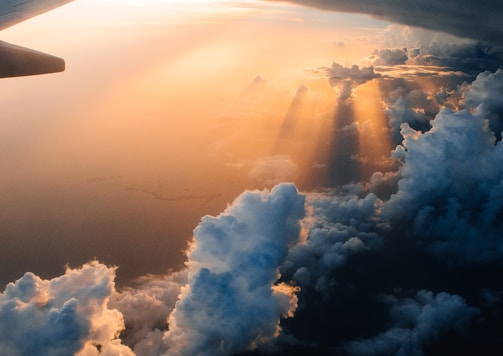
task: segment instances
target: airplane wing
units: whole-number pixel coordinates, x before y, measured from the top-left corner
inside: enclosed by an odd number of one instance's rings
[[[2,0],[0,3],[0,31],[30,18],[46,12],[72,1],[73,0]]]
[[[40,52],[7,43],[0,41],[0,78],[42,74],[65,71],[65,61],[59,58]],[[43,13],[65,4],[73,0],[0,0],[0,30],[4,29]]]

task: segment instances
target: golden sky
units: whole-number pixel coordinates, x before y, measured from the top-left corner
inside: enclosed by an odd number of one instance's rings
[[[218,213],[244,189],[269,187],[282,180],[292,180],[307,187],[311,168],[320,163],[315,157],[320,135],[334,114],[336,101],[334,90],[316,70],[335,61],[344,65],[359,63],[377,46],[379,32],[388,25],[365,16],[322,12],[281,3],[272,4],[258,1],[78,0],[2,32],[2,40],[56,55],[66,59],[67,69],[63,74],[0,80],[0,163],[2,167],[0,194],[6,203],[0,210],[7,220],[4,238],[18,241],[11,246],[18,263],[9,260],[12,275],[4,276],[9,281],[25,270],[36,270],[43,275],[59,272],[65,263],[79,264],[93,257],[120,266],[119,276],[150,272],[159,273],[182,262],[186,240],[202,215]],[[281,131],[288,119],[296,124],[285,141]],[[42,261],[32,257],[39,247],[52,250]],[[128,270],[128,262],[146,267]],[[171,251],[171,261],[165,261],[166,250]],[[303,96],[297,91],[305,86],[308,92]],[[162,260],[164,265],[152,265],[155,260]],[[356,109],[361,117],[365,117],[361,107]],[[301,100],[295,107],[294,96]],[[160,258],[152,258],[158,250]]]

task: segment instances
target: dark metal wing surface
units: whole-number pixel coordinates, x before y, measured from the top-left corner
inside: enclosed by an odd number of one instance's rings
[[[0,78],[24,76],[60,72],[65,70],[65,63],[63,59],[37,51],[0,41]],[[72,1],[73,0],[0,0],[0,30],[4,29],[51,10]]]

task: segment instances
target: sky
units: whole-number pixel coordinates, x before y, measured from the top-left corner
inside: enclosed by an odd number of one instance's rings
[[[0,80],[0,240],[3,248],[0,257],[0,350],[3,355],[323,355],[402,355],[499,354],[503,348],[501,271],[503,215],[502,82],[501,4],[489,1],[486,9],[467,1],[421,2],[390,0],[377,7],[371,1],[331,1],[189,0],[77,0],[67,5],[2,31],[2,40],[63,57],[67,67],[64,73]]]

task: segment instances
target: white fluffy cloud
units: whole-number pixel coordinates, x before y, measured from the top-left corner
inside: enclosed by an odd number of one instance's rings
[[[218,217],[204,217],[194,232],[193,246],[188,255],[189,282],[182,290],[181,297],[169,319],[169,330],[164,337],[168,348],[167,355],[227,355],[255,348],[268,343],[278,335],[280,318],[290,316],[296,308],[295,288],[282,284],[277,284],[279,267],[286,257],[289,248],[299,240],[300,227],[299,220],[304,216],[304,196],[299,194],[292,184],[281,184],[269,192],[245,192]]]
[[[267,192],[245,192],[218,217],[206,216],[195,230],[193,245],[188,254],[187,269],[161,277],[145,277],[138,281],[137,287],[117,292],[114,285],[115,269],[95,262],[89,263],[78,269],[68,269],[63,276],[50,280],[43,280],[31,273],[9,285],[0,296],[0,350],[4,356],[76,354],[80,356],[103,355],[141,356],[178,355],[226,355],[259,347],[272,347],[281,330],[280,319],[292,316],[297,306],[296,287],[278,282],[280,265],[284,262],[289,248],[297,243],[300,237],[300,221],[303,217],[305,197],[291,184],[282,184]],[[123,345],[119,336],[131,347]]]
[[[168,328],[167,320],[174,308],[179,296],[182,286],[186,284],[188,280],[187,270],[183,270],[178,272],[173,272],[164,276],[146,276],[141,278],[136,281],[136,288],[129,287],[113,295],[110,304],[111,307],[116,308],[123,314],[125,322],[126,329],[121,338],[125,344],[131,347],[137,356],[158,356],[165,352],[166,348],[163,341],[163,334]]]
[[[0,296],[0,348],[2,355],[10,356],[23,355],[40,355],[53,356],[67,354],[75,354],[80,356],[103,355],[116,355],[129,356],[133,355],[132,351],[118,340],[119,334],[124,328],[124,323],[120,312],[107,306],[114,289],[115,269],[92,261],[79,269],[67,269],[65,275],[51,280],[44,280],[28,272],[20,279],[13,283],[8,284],[5,290]]]

